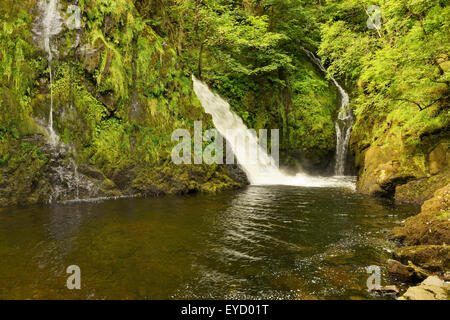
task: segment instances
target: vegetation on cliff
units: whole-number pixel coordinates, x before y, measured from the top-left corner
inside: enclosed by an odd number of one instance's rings
[[[429,199],[435,190],[449,183],[448,161],[449,157],[450,95],[449,69],[450,65],[450,44],[448,36],[450,9],[447,2],[438,0],[428,1],[378,1],[380,16],[379,29],[368,29],[365,22],[370,18],[377,19],[376,15],[365,11],[373,2],[348,0],[344,1],[331,1],[325,12],[329,12],[330,20],[322,25],[322,34],[319,53],[328,65],[330,73],[345,80],[348,87],[353,89],[352,102],[356,118],[352,136],[352,146],[360,176],[359,189],[366,193],[392,196],[397,186],[413,180],[417,181],[399,194],[398,199],[419,202]],[[431,189],[424,200],[419,192],[414,192],[418,189]],[[441,176],[429,183],[433,175]],[[431,153],[439,151],[438,158]]]
[[[333,160],[335,145],[334,121],[337,115],[338,91],[309,60],[301,48],[305,47],[319,55],[333,76],[352,92],[351,102],[356,118],[352,139],[352,148],[360,178],[358,185],[362,192],[391,196],[396,192],[397,199],[420,202],[430,197],[435,189],[448,183],[449,117],[449,39],[447,34],[450,10],[445,1],[377,1],[381,14],[381,28],[368,29],[366,21],[374,17],[366,10],[373,2],[349,0],[342,1],[282,0],[184,0],[180,1],[82,0],[76,2],[81,11],[81,29],[70,29],[65,26],[52,40],[59,52],[49,69],[45,54],[34,40],[33,24],[39,14],[36,0],[22,2],[6,0],[0,4],[1,23],[0,36],[0,155],[2,200],[17,191],[11,181],[16,181],[30,193],[39,190],[38,200],[48,198],[49,188],[40,188],[52,155],[41,151],[43,139],[29,138],[34,135],[46,135],[50,101],[50,70],[52,70],[55,130],[70,150],[62,156],[65,164],[72,157],[76,163],[88,167],[100,181],[116,194],[134,192],[148,194],[217,190],[238,185],[223,167],[174,168],[169,161],[172,146],[171,133],[176,128],[193,128],[193,120],[203,120],[208,127],[213,126],[193,94],[190,76],[196,74],[229,100],[232,107],[251,128],[281,128],[282,162],[314,172],[324,173]],[[25,176],[21,156],[34,153],[30,174]],[[61,0],[59,10],[64,13],[74,1]]]
[[[334,147],[333,119],[337,105],[337,92],[297,49],[289,52],[294,45],[290,39],[298,36],[287,26],[295,26],[296,32],[306,33],[296,24],[303,16],[291,16],[285,23],[280,19],[287,10],[282,3],[274,3],[280,7],[269,16],[261,5],[256,3],[243,6],[231,1],[192,1],[172,2],[111,0],[78,1],[81,14],[81,29],[69,29],[64,24],[62,32],[50,39],[56,50],[50,69],[44,51],[40,49],[33,33],[33,25],[40,14],[35,0],[21,4],[8,0],[1,3],[1,24],[0,100],[1,164],[2,168],[1,201],[5,205],[48,201],[53,191],[50,164],[56,161],[66,170],[71,159],[86,170],[79,173],[108,189],[97,194],[151,194],[200,191],[215,191],[240,185],[229,177],[227,168],[199,166],[175,168],[170,161],[170,152],[174,144],[171,140],[171,133],[178,128],[192,129],[194,120],[203,120],[207,126],[212,126],[193,94],[190,77],[192,73],[201,76],[230,101],[235,109],[249,125],[255,128],[279,128],[283,130],[282,149],[287,152],[307,155],[314,167],[324,167],[330,162]],[[53,111],[54,129],[69,150],[61,153],[52,153],[45,145],[46,128],[49,121],[50,89],[54,100]],[[63,14],[72,1],[60,1],[59,9]],[[35,161],[28,150],[35,150]],[[27,161],[20,161],[25,153]]]

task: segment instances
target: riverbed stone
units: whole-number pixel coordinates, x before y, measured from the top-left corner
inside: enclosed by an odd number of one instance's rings
[[[431,276],[426,279],[418,286],[411,287],[398,299],[403,300],[449,300],[449,295],[450,283],[442,280],[435,276]]]
[[[397,260],[389,259],[388,262],[388,272],[395,277],[405,281],[412,281],[416,279],[416,276],[413,268],[409,266],[405,265],[398,261]]]
[[[383,296],[387,296],[396,297],[399,293],[400,292],[396,285],[390,285],[386,286],[383,286],[369,290]]]

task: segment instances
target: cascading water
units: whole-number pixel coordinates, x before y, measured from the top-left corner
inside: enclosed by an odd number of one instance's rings
[[[53,37],[60,33],[62,29],[62,18],[58,10],[58,0],[40,0],[38,3],[38,8],[41,14],[37,19],[34,25],[33,31],[36,35],[35,39],[38,41],[39,45],[47,54],[47,59],[49,68],[50,92],[50,106],[48,126],[49,136],[49,142],[52,144],[58,144],[59,138],[53,128],[53,81],[52,68],[53,52],[57,52],[56,48],[52,47],[51,41]]]
[[[349,102],[349,95],[332,76],[330,79],[337,88],[341,97],[341,103],[338,117],[335,123],[336,135],[335,176],[344,176],[345,172],[345,164],[347,156],[347,153],[351,135],[352,127],[354,123],[354,117]],[[315,65],[324,73],[328,75],[328,72],[319,59],[311,52],[302,46],[301,48]]]
[[[298,174],[295,176],[290,176],[283,173],[279,170],[274,161],[258,143],[258,139],[254,133],[246,127],[241,118],[232,111],[229,104],[219,96],[210,90],[208,86],[193,76],[194,90],[206,112],[212,115],[213,122],[216,128],[225,139],[230,146],[238,162],[246,173],[251,184],[254,185],[287,185],[300,186],[323,187],[330,186],[355,188],[352,180],[317,177],[312,177],[305,174]]]
[[[39,0],[37,7],[40,14],[37,18],[33,27],[34,39],[38,42],[40,48],[46,52],[49,71],[50,91],[50,106],[47,129],[49,134],[48,140],[49,144],[47,152],[48,157],[52,159],[52,165],[49,170],[53,189],[49,202],[62,201],[69,199],[80,200],[80,188],[84,194],[95,193],[95,183],[88,178],[78,173],[78,167],[71,154],[75,151],[60,141],[59,137],[53,127],[53,76],[52,63],[54,56],[58,56],[59,52],[52,39],[62,31],[63,23],[63,19],[60,13],[58,0]],[[68,158],[68,164],[63,160]]]
[[[75,161],[74,161],[71,157],[70,162],[74,169],[74,178],[76,190],[76,200],[79,200],[79,188],[80,178],[78,172],[78,167]]]

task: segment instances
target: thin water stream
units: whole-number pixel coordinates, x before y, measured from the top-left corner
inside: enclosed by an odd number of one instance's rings
[[[52,43],[52,39],[62,31],[62,18],[58,8],[59,4],[57,0],[40,0],[38,3],[38,9],[40,14],[34,24],[33,32],[40,47],[46,52],[49,70],[50,94],[50,107],[48,121],[49,142],[54,145],[58,144],[59,138],[54,129],[53,124],[53,75],[52,64],[54,52],[58,53],[57,49]]]
[[[330,77],[331,82],[335,85],[339,92],[340,96],[340,107],[338,116],[335,122],[336,138],[335,170],[335,176],[344,176],[346,171],[346,164],[348,149],[350,141],[352,128],[354,123],[354,116],[350,104],[350,99],[348,94],[336,80],[332,77]],[[323,65],[320,59],[317,57],[310,51],[303,47],[301,48],[313,63],[326,75],[328,74],[328,70]]]

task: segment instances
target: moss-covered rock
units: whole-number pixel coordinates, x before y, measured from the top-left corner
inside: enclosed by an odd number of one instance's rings
[[[403,185],[398,185],[395,190],[395,200],[400,202],[404,202],[421,204],[425,202],[426,200],[431,199],[436,191],[450,183],[450,171],[447,170],[438,174],[428,177],[419,178],[419,179],[411,181]]]
[[[132,182],[132,187],[144,196],[152,196],[164,194],[183,194],[199,192],[215,192],[227,190],[243,186],[229,177],[229,173],[227,167],[219,166],[216,167],[207,165],[175,165],[169,162],[163,164],[159,167],[146,170],[140,170],[137,176]]]
[[[203,121],[205,127],[212,127],[211,117],[206,116],[193,91],[189,69],[176,54],[163,33],[159,36],[142,17],[149,12],[140,12],[132,1],[124,0],[114,2],[103,0],[79,3],[83,28],[79,30],[70,30],[63,24],[61,32],[51,39],[55,52],[50,68],[45,54],[31,33],[39,11],[36,6],[37,1],[29,1],[20,6],[11,0],[4,0],[0,6],[2,25],[0,32],[0,70],[4,75],[0,80],[0,206],[21,205],[97,197],[109,197],[204,191],[209,192],[238,187],[242,185],[232,179],[226,167],[212,166],[176,166],[170,163],[171,148],[176,144],[170,140],[174,129],[192,130],[194,121]],[[57,147],[47,143],[51,98],[53,98],[53,128],[61,142]],[[61,0],[59,8],[63,13],[72,2]]]
[[[359,105],[356,110],[356,120],[351,139],[351,149],[355,159],[355,165],[358,171],[359,179],[357,184],[358,190],[365,194],[395,198],[400,201],[406,201],[422,204],[425,200],[429,199],[436,190],[446,185],[449,181],[449,154],[450,138],[448,110],[438,105],[424,110],[419,110],[414,106],[393,102],[392,105],[380,107],[375,113],[375,107],[361,111]],[[355,99],[363,98],[358,95]]]
[[[396,260],[389,260],[388,265],[388,269],[391,274],[403,276],[408,280],[415,280],[423,278],[427,276],[433,275],[446,278],[450,269],[450,247],[446,244],[450,243],[450,212],[449,208],[450,200],[450,184],[435,192],[434,197],[428,200],[423,204],[421,213],[406,220],[403,226],[396,228],[392,231],[392,238],[400,241],[407,246],[396,249],[393,255]],[[414,290],[422,290],[423,288],[416,289],[410,288],[408,291],[410,294],[405,294],[406,299]]]
[[[356,165],[359,170],[359,179],[357,185],[359,191],[365,194],[395,198],[396,200],[421,204],[426,200],[430,198],[437,189],[441,188],[450,182],[450,168],[444,152],[443,161],[437,161],[436,149],[441,150],[443,145],[447,145],[447,138],[437,138],[441,143],[427,155],[422,152],[417,150],[412,153],[408,150],[407,145],[402,136],[393,136],[387,135],[384,143],[376,143],[356,152]],[[357,135],[353,135],[351,139],[356,145]]]
[[[445,187],[440,189],[435,193],[434,197],[428,200],[423,204],[421,213],[407,219],[402,227],[398,227],[393,230],[393,238],[399,240],[405,244],[410,245],[431,244],[435,245],[450,244],[450,238],[450,184]]]
[[[9,158],[0,166],[2,179],[0,186],[0,208],[15,205],[28,205],[38,203],[44,203],[100,197],[115,197],[129,194],[120,190],[98,170],[93,167],[85,166],[78,168],[70,151],[65,145],[54,146],[47,143],[44,136],[40,135],[25,136],[18,141],[12,140],[8,146]]]
[[[394,257],[398,260],[405,264],[406,264],[410,261],[414,264],[422,268],[435,272],[441,272],[443,273],[450,270],[450,247],[446,245],[420,245],[418,246],[410,246],[396,249],[394,252]]]

